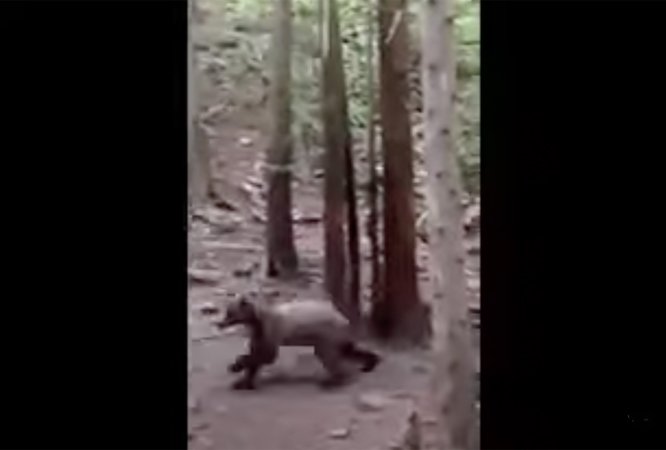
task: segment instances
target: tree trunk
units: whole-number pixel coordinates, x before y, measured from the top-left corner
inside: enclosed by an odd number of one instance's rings
[[[409,114],[407,104],[409,94],[407,80],[409,49],[406,0],[381,0],[379,13],[380,47],[380,103],[383,155],[385,164],[384,183],[384,247],[385,251],[384,300],[373,313],[375,321],[381,335],[421,343],[428,335],[428,318],[424,306],[419,299],[416,274],[412,140]]]
[[[478,445],[475,435],[474,386],[474,369],[471,337],[467,309],[468,303],[464,267],[462,212],[460,204],[461,183],[454,145],[453,123],[454,119],[455,72],[453,22],[450,0],[426,0],[423,11],[423,84],[425,128],[425,150],[427,178],[428,219],[431,275],[434,285],[434,349],[436,368],[433,380],[433,399],[437,424],[433,449],[469,449]]]
[[[336,0],[325,0],[323,13],[322,78],[322,100],[325,146],[324,215],[325,267],[325,286],[334,304],[355,325],[359,324],[360,312],[358,297],[359,284],[358,233],[356,219],[353,166],[351,151],[351,136],[348,124],[345,82],[337,7]],[[351,235],[348,241],[345,231],[345,222]],[[349,266],[347,259],[348,255],[350,259]]]
[[[347,203],[347,226],[348,238],[347,245],[349,260],[349,286],[348,299],[350,311],[350,318],[354,326],[359,326],[361,317],[360,296],[360,287],[361,283],[360,270],[360,264],[358,218],[355,175],[351,136],[349,129],[347,112],[345,107],[345,122],[346,126],[345,153],[346,191]]]
[[[206,135],[198,121],[198,85],[197,80],[200,75],[196,63],[196,56],[194,50],[192,29],[194,21],[195,0],[189,0],[188,7],[188,104],[188,145],[187,149],[188,159],[188,198],[191,205],[196,206],[206,201],[210,186],[211,179],[210,168],[210,150]]]
[[[375,43],[374,38],[375,3],[370,0],[368,6],[368,22],[367,47],[368,69],[367,78],[368,100],[367,137],[369,174],[368,185],[368,215],[367,232],[370,245],[371,263],[371,305],[382,302],[380,270],[380,252],[378,234],[378,185],[377,168],[375,114],[376,110],[374,48]]]
[[[267,254],[268,258],[267,271],[268,276],[286,278],[294,276],[299,266],[294,242],[292,216],[291,181],[292,176],[291,99],[290,89],[291,77],[291,37],[292,31],[291,8],[291,0],[277,0],[275,11],[275,27],[272,41],[273,77],[270,89],[271,131],[266,160],[266,172],[268,185],[267,202]]]
[[[322,110],[325,148],[324,163],[324,229],[325,263],[325,287],[335,305],[342,311],[346,313],[346,304],[344,284],[346,267],[344,237],[344,160],[342,136],[340,132],[339,101],[335,91],[334,67],[341,62],[334,60],[338,57],[333,50],[331,42],[335,40],[335,29],[330,26],[331,0],[324,0],[322,18],[323,36],[322,55],[323,60],[322,75]]]
[[[356,196],[355,166],[354,162],[352,137],[349,122],[348,104],[344,68],[342,57],[342,45],[340,37],[340,28],[336,0],[333,0],[334,5],[331,16],[332,20],[331,26],[336,29],[336,40],[334,45],[339,48],[340,58],[340,63],[337,69],[338,75],[339,93],[342,109],[342,118],[344,142],[345,167],[347,215],[348,250],[347,254],[349,259],[348,299],[352,323],[356,326],[360,324],[361,315],[360,298],[360,260],[359,237],[358,214]]]

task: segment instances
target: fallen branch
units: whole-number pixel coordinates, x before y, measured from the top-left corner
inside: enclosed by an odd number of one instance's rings
[[[224,336],[217,334],[213,334],[215,335],[209,335],[194,337],[192,339],[193,342],[201,342],[221,339]]]
[[[204,131],[208,138],[212,137],[216,137],[219,135],[218,134],[214,129],[207,125],[201,122],[199,124],[200,128]]]
[[[214,205],[219,208],[222,209],[229,211],[237,212],[239,210],[238,206],[225,199],[216,196],[216,197],[212,199]]]
[[[227,106],[227,102],[216,105],[214,105],[207,109],[207,110],[200,114],[200,121],[205,121],[210,120],[214,116],[224,111]]]
[[[263,252],[264,248],[256,245],[240,243],[228,242],[220,242],[217,241],[213,242],[207,242],[203,245],[209,250],[230,250],[250,252]]]

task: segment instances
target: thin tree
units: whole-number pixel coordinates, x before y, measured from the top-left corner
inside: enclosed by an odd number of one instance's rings
[[[361,282],[360,265],[359,232],[356,192],[355,167],[352,146],[352,139],[349,122],[348,105],[343,64],[339,64],[339,72],[343,112],[344,137],[345,171],[345,188],[347,208],[347,253],[349,260],[349,266],[348,299],[350,306],[351,315],[354,325],[358,325],[361,317],[360,298],[359,299]],[[339,28],[339,22],[337,16],[337,7],[335,15],[335,20],[331,25]],[[342,54],[341,42],[338,42]]]
[[[351,141],[351,133],[347,134],[345,148],[345,173],[347,205],[347,231],[348,235],[347,246],[347,252],[349,259],[349,264],[348,301],[350,306],[351,318],[354,324],[358,324],[361,316],[360,299],[360,287],[361,283],[360,264],[359,233],[357,204],[356,199],[356,187],[354,163]]]
[[[374,37],[375,3],[369,0],[367,7],[367,67],[367,97],[368,106],[367,127],[368,173],[368,212],[367,233],[370,245],[371,267],[371,305],[381,301],[380,252],[378,234],[378,179],[377,174],[376,135],[375,116],[376,108],[374,50],[375,42]]]
[[[294,241],[292,217],[291,173],[292,153],[291,120],[291,47],[292,33],[291,0],[276,0],[275,18],[271,52],[272,56],[272,79],[269,96],[271,119],[270,141],[267,150],[265,167],[268,181],[267,208],[268,223],[267,228],[267,275],[273,277],[292,277],[298,269],[298,261]]]
[[[414,342],[422,342],[428,335],[428,319],[425,306],[420,301],[417,286],[415,244],[413,168],[413,155],[410,120],[407,106],[408,92],[407,74],[409,65],[409,42],[407,20],[407,0],[379,0],[380,75],[380,108],[383,156],[385,166],[384,177],[384,277],[383,301],[375,304],[373,319],[381,335]]]
[[[467,309],[468,303],[464,270],[462,212],[460,204],[461,182],[454,144],[455,54],[451,0],[423,0],[423,59],[422,76],[425,118],[425,155],[427,171],[427,188],[428,218],[431,277],[434,284],[434,350],[436,368],[433,379],[433,399],[437,420],[434,449],[469,449],[476,445],[473,383],[474,372],[471,337]]]
[[[187,148],[188,162],[188,198],[191,205],[196,206],[204,202],[209,192],[211,180],[210,165],[210,151],[207,137],[199,123],[198,85],[197,80],[200,75],[197,69],[196,58],[194,48],[192,30],[194,22],[195,0],[189,0],[188,5],[188,144]]]
[[[349,128],[345,81],[337,5],[336,0],[325,0],[322,15],[322,111],[325,147],[324,205],[325,286],[332,300],[341,312],[357,325],[360,318],[360,309],[358,300],[359,282],[358,230],[357,225],[353,161],[351,153],[351,134]]]

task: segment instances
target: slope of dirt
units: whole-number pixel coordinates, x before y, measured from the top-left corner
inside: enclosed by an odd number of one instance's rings
[[[234,380],[225,367],[246,348],[242,334],[218,334],[210,324],[211,318],[201,312],[202,307],[214,305],[223,311],[226,300],[236,293],[261,291],[278,299],[321,298],[321,229],[318,223],[296,224],[297,245],[304,275],[301,280],[287,284],[265,279],[263,275],[263,224],[249,213],[212,210],[200,213],[206,220],[194,220],[190,234],[191,275],[189,323],[190,329],[189,380],[191,449],[208,448],[238,450],[358,449],[387,448],[404,433],[412,398],[427,390],[428,357],[425,353],[403,353],[380,350],[385,359],[374,373],[361,375],[350,386],[330,392],[321,391],[315,383],[324,373],[309,349],[283,349],[277,363],[262,375],[261,389],[250,393],[230,391],[227,386]],[[261,137],[246,128],[231,128],[231,120],[213,143],[225,155],[220,175],[230,187],[241,185],[254,176],[255,159],[260,150]],[[296,203],[304,216],[317,217],[321,208],[318,189],[296,185]],[[378,411],[365,412],[357,404],[359,395],[379,396]],[[252,139],[253,145],[243,144],[243,137]]]
[[[226,301],[237,293],[260,291],[278,300],[323,298],[321,287],[322,272],[321,227],[317,222],[296,223],[297,246],[304,276],[296,282],[287,283],[266,279],[263,274],[263,231],[260,194],[255,200],[259,205],[234,212],[213,208],[199,212],[190,229],[191,284],[189,292],[190,306],[188,321],[190,328],[189,381],[191,449],[212,448],[222,450],[389,449],[404,433],[412,402],[428,393],[429,358],[426,351],[404,353],[380,349],[386,360],[371,374],[361,375],[354,384],[332,392],[322,392],[316,385],[316,380],[323,375],[323,370],[308,349],[285,349],[276,364],[263,374],[261,389],[250,393],[233,392],[227,388],[233,379],[225,367],[245,349],[244,337],[238,333],[218,334],[211,325],[211,317],[203,314],[201,308],[214,306],[223,311]],[[223,161],[217,175],[232,191],[256,176],[255,169],[263,144],[261,132],[229,119],[217,138],[212,140]],[[295,201],[301,216],[315,218],[322,212],[318,186],[296,184]],[[376,412],[365,412],[357,406],[357,396],[376,393],[384,404]],[[253,205],[252,194],[238,194],[238,200]],[[428,297],[427,277],[421,273],[423,296]],[[425,254],[420,257],[424,268],[428,261]]]

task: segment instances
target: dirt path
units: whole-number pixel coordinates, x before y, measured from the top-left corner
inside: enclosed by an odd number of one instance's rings
[[[403,353],[380,350],[386,359],[374,373],[360,376],[354,384],[332,392],[323,392],[315,384],[324,371],[308,349],[284,349],[277,363],[262,375],[262,390],[249,393],[232,391],[227,388],[233,379],[225,368],[244,348],[244,337],[236,333],[220,335],[210,326],[210,318],[199,312],[204,305],[215,305],[222,310],[226,299],[235,293],[262,290],[278,298],[320,298],[321,262],[321,229],[318,223],[296,225],[297,246],[304,270],[309,276],[299,282],[287,284],[264,279],[262,269],[263,259],[262,224],[253,219],[251,213],[214,210],[207,215],[208,224],[196,220],[190,234],[190,247],[193,282],[190,288],[190,335],[189,378],[191,449],[247,450],[388,449],[404,432],[412,398],[427,391],[428,358],[426,354],[415,352]],[[243,127],[242,120],[229,119],[217,138],[213,140],[216,150],[224,156],[219,175],[226,183],[227,189],[242,185],[255,176],[254,167],[263,143],[261,132]],[[295,204],[304,209],[303,215],[317,216],[320,212],[321,202],[317,186],[297,185]]]
[[[203,448],[250,450],[388,449],[404,432],[407,417],[411,406],[410,399],[414,392],[422,391],[427,379],[427,367],[419,364],[419,357],[411,355],[390,355],[376,372],[359,378],[355,383],[334,392],[324,392],[317,387],[316,381],[323,374],[319,364],[309,352],[292,349],[281,352],[279,362],[264,372],[260,391],[238,393],[227,388],[232,379],[226,372],[226,366],[243,347],[241,336],[228,336],[218,341],[211,341],[195,345],[193,359],[200,362],[192,368],[190,395],[191,395],[190,426],[194,437],[189,448],[196,449]],[[410,365],[405,363],[409,359],[414,362]]]

